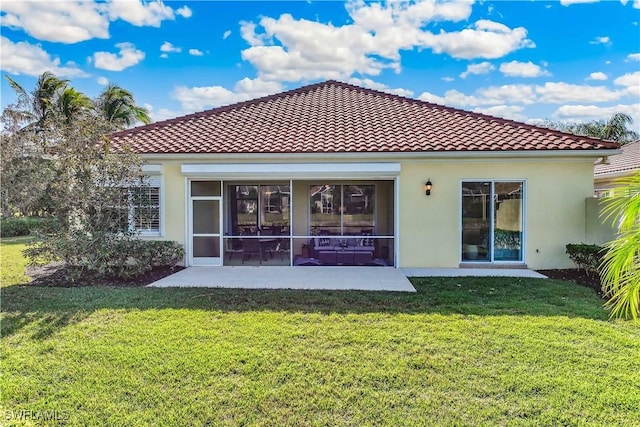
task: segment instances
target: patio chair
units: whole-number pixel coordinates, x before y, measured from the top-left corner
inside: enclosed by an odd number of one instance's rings
[[[258,255],[259,263],[262,264],[262,247],[259,239],[242,239],[242,248],[243,252],[242,265],[247,260],[251,258],[251,255]]]
[[[281,240],[280,238],[276,248],[276,252],[280,254],[281,261],[285,261],[284,255],[287,254],[287,258],[289,258],[290,246],[290,239],[288,238],[282,238]]]

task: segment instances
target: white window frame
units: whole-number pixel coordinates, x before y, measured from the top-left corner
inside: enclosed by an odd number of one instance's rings
[[[485,178],[465,178],[459,180],[458,191],[459,202],[458,223],[458,258],[459,264],[485,264],[489,265],[498,264],[510,264],[517,265],[526,264],[527,256],[526,248],[527,244],[527,214],[528,210],[527,201],[528,183],[527,179],[521,178],[501,178],[497,179]],[[494,229],[495,213],[492,207],[492,212],[490,224],[490,228],[489,243],[491,251],[491,258],[487,261],[463,260],[462,234],[463,230],[462,205],[463,205],[462,184],[471,182],[491,182],[491,199],[493,203],[495,183],[504,182],[523,182],[522,197],[522,228],[521,251],[521,260],[495,260],[494,247]]]
[[[159,218],[159,225],[158,230],[135,229],[135,207],[131,204],[129,208],[129,226],[131,230],[137,232],[144,237],[163,237],[165,234],[164,223],[165,225],[165,215],[164,202],[165,198],[164,187],[164,176],[161,165],[143,165],[142,169],[147,186],[159,188],[158,212]]]

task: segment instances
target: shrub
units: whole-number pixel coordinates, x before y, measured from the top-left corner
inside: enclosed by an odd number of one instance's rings
[[[10,237],[27,236],[45,226],[53,220],[50,218],[28,217],[12,217],[10,218],[4,218],[0,219],[0,236],[5,237]]]
[[[582,243],[583,244],[566,244],[566,252],[577,267],[577,268],[582,269],[589,274],[595,275],[599,274],[599,267],[602,261],[605,251],[602,246]]]
[[[66,278],[72,283],[87,275],[102,277],[134,278],[141,276],[156,267],[173,267],[182,261],[184,253],[182,245],[172,241],[157,241],[139,240],[136,236],[120,235],[103,236],[98,242],[84,233],[74,233],[63,238],[57,238],[41,241],[25,250],[25,252],[32,262],[49,262],[59,260],[64,261]],[[55,259],[51,257],[52,252],[58,255]]]

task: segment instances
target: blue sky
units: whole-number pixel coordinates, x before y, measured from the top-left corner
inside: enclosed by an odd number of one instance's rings
[[[137,0],[96,1],[6,1],[1,2],[1,69],[31,90],[38,75],[47,70],[69,79],[76,88],[93,97],[110,81],[132,90],[138,103],[149,108],[155,121],[291,89],[331,78],[454,107],[532,123],[542,119],[580,121],[607,118],[618,110],[632,115],[635,128],[640,130],[640,0],[613,1],[567,0],[548,2],[529,1],[365,2],[310,1],[306,2],[141,1]],[[3,108],[15,98],[3,78],[1,89]]]

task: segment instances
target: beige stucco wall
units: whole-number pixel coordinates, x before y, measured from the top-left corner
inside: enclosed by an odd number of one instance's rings
[[[570,267],[571,263],[564,252],[566,243],[585,241],[585,198],[592,194],[592,163],[591,159],[573,160],[540,159],[542,160],[430,161],[403,163],[400,178],[400,258],[402,267],[458,267],[460,258],[460,184],[462,180],[504,179],[525,180],[525,263],[533,269]],[[433,185],[432,196],[425,196],[423,188],[426,179],[431,179]]]
[[[163,190],[161,201],[164,215],[163,220],[163,226],[164,234],[158,237],[145,237],[150,239],[173,240],[185,245],[185,179],[181,172],[180,163],[167,162],[169,163],[153,162],[153,164],[162,164]]]
[[[565,252],[565,244],[586,241],[585,199],[593,195],[593,159],[542,158],[538,159],[418,160],[401,160],[390,158],[386,161],[401,163],[399,202],[399,267],[458,267],[460,259],[460,185],[462,180],[504,179],[525,180],[525,263],[533,269],[571,267]],[[151,164],[162,164],[164,179],[164,238],[185,243],[185,210],[184,177],[180,171],[181,160],[163,161],[151,160]],[[307,190],[309,182],[295,183],[292,190],[294,199],[293,208],[294,234],[307,234]],[[393,208],[384,212],[378,211],[378,219],[390,227],[395,221]],[[432,196],[424,196],[424,183],[429,178],[433,183]],[[393,189],[379,189],[378,205],[383,194],[393,194]],[[288,162],[283,160],[269,159],[271,163]],[[326,161],[339,163],[339,157]],[[193,163],[206,163],[201,160]],[[375,162],[385,161],[377,158]]]

